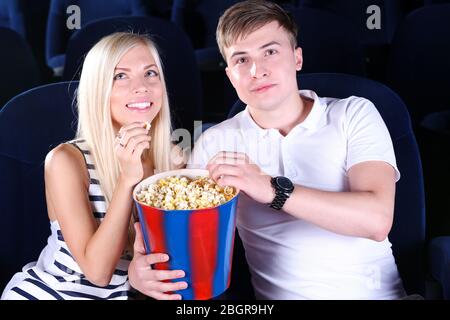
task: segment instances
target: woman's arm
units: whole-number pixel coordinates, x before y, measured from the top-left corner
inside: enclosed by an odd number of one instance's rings
[[[93,216],[88,191],[89,184],[83,157],[79,151],[67,144],[61,145],[50,152],[46,158],[45,167],[45,180],[47,197],[59,223],[65,240],[76,261],[90,282],[103,287],[109,283],[118,261],[126,245],[132,205],[132,188],[143,178],[144,172],[141,156],[144,150],[150,148],[150,142],[151,138],[148,134],[148,129],[143,128],[143,123],[132,123],[121,128],[120,133],[121,137],[116,138],[114,149],[120,165],[120,174],[118,179],[103,221],[99,226]]]
[[[90,282],[103,287],[109,283],[118,261],[126,245],[129,221],[132,202],[131,195],[133,186],[119,180],[113,195],[112,200],[103,221],[99,226],[93,215],[88,192],[89,184],[86,166],[80,151],[69,145],[63,144],[53,150],[47,155],[45,163],[45,179],[47,200],[54,216],[58,221],[65,240],[74,258]]]
[[[184,270],[156,270],[152,268],[152,265],[158,263],[167,262],[169,259],[168,255],[163,253],[153,253],[146,256],[141,228],[139,223],[135,223],[134,228],[135,226],[136,235],[134,245],[134,253],[132,262],[130,263],[128,271],[129,281],[132,287],[144,294],[150,297],[160,300],[181,300],[181,294],[172,294],[171,292],[187,288],[187,284],[185,281],[169,282],[168,280],[181,278],[185,276]]]

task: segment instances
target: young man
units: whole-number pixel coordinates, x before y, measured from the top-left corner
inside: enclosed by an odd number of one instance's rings
[[[189,163],[189,167],[206,167],[218,184],[234,186],[242,191],[238,207],[237,226],[244,245],[256,296],[262,299],[395,299],[403,296],[404,292],[387,236],[391,228],[393,217],[395,183],[399,178],[392,143],[387,129],[375,106],[368,100],[353,96],[346,99],[320,98],[311,90],[298,90],[296,74],[302,67],[302,50],[296,44],[297,29],[290,16],[273,2],[251,0],[237,3],[226,11],[220,19],[217,31],[218,45],[227,64],[226,73],[242,101],[247,104],[246,110],[206,131],[197,141]]]

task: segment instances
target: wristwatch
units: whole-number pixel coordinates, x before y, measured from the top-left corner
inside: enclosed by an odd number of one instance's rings
[[[271,184],[275,191],[275,196],[273,200],[269,205],[272,209],[280,210],[283,206],[286,201],[290,196],[294,189],[294,184],[287,178],[282,176],[278,176],[276,177],[272,177],[271,180]]]

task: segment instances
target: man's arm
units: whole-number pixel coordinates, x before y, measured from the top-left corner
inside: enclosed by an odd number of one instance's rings
[[[346,192],[328,192],[296,185],[294,191],[284,205],[282,210],[295,217],[310,222],[330,231],[344,235],[368,238],[379,242],[386,238],[392,226],[395,191],[395,171],[391,165],[382,161],[367,161],[352,166],[348,171],[350,191]],[[238,188],[256,201],[263,203],[270,203],[273,199],[275,194],[270,182],[271,177],[263,173],[256,165],[251,163],[245,154],[239,153],[221,152],[212,159],[207,167],[213,179],[220,185],[228,185]],[[274,210],[274,215],[283,213]]]
[[[370,161],[357,164],[350,168],[348,173],[350,188],[350,192],[329,192],[317,190],[300,186],[296,186],[291,196],[286,202],[283,209],[287,213],[315,224],[321,227],[339,234],[368,238],[377,241],[382,241],[387,237],[392,225],[393,218],[395,191],[395,173],[393,167],[386,162],[376,161]]]

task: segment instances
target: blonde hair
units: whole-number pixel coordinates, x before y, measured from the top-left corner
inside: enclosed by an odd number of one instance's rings
[[[228,8],[220,18],[218,24],[216,32],[216,38],[219,49],[226,62],[224,49],[230,46],[240,38],[246,37],[248,35],[263,26],[276,20],[279,25],[285,29],[289,36],[290,41],[293,48],[297,48],[297,37],[298,29],[296,24],[291,15],[275,3],[263,0],[248,0],[239,2]]]
[[[171,131],[170,112],[168,99],[161,60],[154,42],[148,36],[130,33],[118,32],[102,38],[88,53],[85,59],[77,92],[78,124],[76,137],[85,140],[89,148],[94,161],[99,180],[107,205],[110,203],[120,172],[118,159],[114,150],[115,134],[112,121],[110,105],[110,98],[115,68],[123,56],[132,48],[138,45],[143,45],[147,46],[154,59],[159,71],[160,80],[162,84],[163,92],[162,107],[152,122],[151,137],[151,148],[145,151],[144,158],[152,158],[155,172],[167,171],[172,168],[170,157],[171,151]]]

